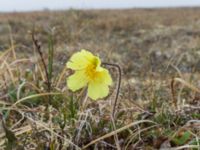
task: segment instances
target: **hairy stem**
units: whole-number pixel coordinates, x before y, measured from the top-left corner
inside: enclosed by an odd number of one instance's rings
[[[102,64],[105,65],[117,68],[118,72],[118,79],[117,90],[114,102],[112,113],[113,118],[115,118],[115,113],[118,100],[120,89],[121,83],[122,71],[121,67],[117,64],[115,64],[103,62]]]

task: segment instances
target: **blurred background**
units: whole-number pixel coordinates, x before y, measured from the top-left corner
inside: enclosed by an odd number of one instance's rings
[[[83,48],[90,50],[100,55],[108,62],[117,62],[123,66],[124,72],[128,78],[136,75],[143,76],[149,76],[149,72],[161,73],[161,77],[177,73],[175,70],[169,67],[169,63],[173,60],[175,65],[183,72],[190,72],[192,69],[199,72],[200,66],[199,55],[195,54],[199,51],[200,43],[200,7],[200,0],[110,0],[23,0],[0,0],[0,12],[5,12],[0,14],[0,51],[10,47],[10,38],[12,35],[13,43],[23,45],[19,48],[15,48],[17,52],[25,54],[31,54],[32,48],[32,41],[30,37],[29,31],[35,29],[37,30],[39,37],[45,50],[48,46],[48,38],[49,30],[56,29],[54,34],[55,46],[59,52],[56,55],[58,62],[56,67],[59,68],[60,64],[66,62],[72,53]],[[176,61],[172,59],[179,57],[180,54],[181,58]],[[186,60],[182,55],[187,55]],[[165,71],[164,76],[162,73]]]
[[[134,74],[147,76],[147,70],[161,73],[165,70],[169,68],[169,62],[174,58],[179,57],[180,54],[189,55],[186,63],[181,63],[182,58],[176,60],[174,65],[178,67],[182,71],[188,72],[195,66],[200,69],[200,61],[198,61],[196,53],[192,53],[191,56],[186,53],[191,53],[191,50],[199,51],[200,44],[200,10],[198,6],[200,6],[200,0],[113,0],[26,0],[0,0],[0,12],[5,12],[0,14],[0,51],[10,47],[10,34],[12,33],[13,43],[24,45],[17,50],[20,52],[31,54],[32,41],[30,37],[29,31],[35,28],[40,36],[40,40],[43,44],[43,47],[48,47],[47,40],[49,30],[55,28],[55,46],[60,53],[57,53],[59,62],[55,65],[66,62],[68,58],[73,52],[84,48],[99,53],[107,62],[116,61],[123,66],[125,63],[124,70],[128,77]],[[174,73],[177,72],[172,69],[171,71]],[[157,8],[155,9],[148,9],[150,8]],[[133,58],[135,61],[131,62]],[[68,55],[66,56],[66,51]],[[143,60],[148,60],[147,62]],[[144,67],[146,71],[144,72]]]
[[[200,1],[198,0],[167,0],[169,1],[163,0],[107,0],[109,1],[103,0],[53,0],[10,0],[6,1],[4,0],[0,0],[0,10],[1,12],[20,11],[28,11],[50,9],[50,10],[67,9],[71,8],[78,9],[93,9],[98,8],[102,9],[103,8],[107,9],[112,8],[112,9],[121,8],[136,8],[140,7],[144,8],[161,7],[189,7],[200,6]]]

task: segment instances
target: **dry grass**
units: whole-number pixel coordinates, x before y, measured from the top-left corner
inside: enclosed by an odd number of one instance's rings
[[[155,9],[115,10],[77,11],[73,10],[60,12],[45,12],[23,13],[0,14],[0,116],[2,120],[0,127],[0,149],[32,149],[43,150],[48,148],[52,150],[63,149],[131,149],[199,149],[200,141],[200,114],[200,81],[200,8],[190,8],[176,9]],[[73,53],[82,48],[87,49],[100,56],[106,62],[119,64],[123,70],[122,81],[115,118],[112,117],[113,102],[116,94],[117,73],[115,69],[109,67],[115,82],[107,99],[94,102],[88,99],[84,107],[82,107],[85,96],[84,90],[72,94],[66,87],[65,79],[70,73],[65,67],[65,63]],[[45,69],[34,45],[30,33],[34,28],[37,38],[42,45],[41,50],[45,59],[45,63],[48,63],[48,38],[53,29],[54,45],[55,49],[51,90],[49,92],[46,82]]]

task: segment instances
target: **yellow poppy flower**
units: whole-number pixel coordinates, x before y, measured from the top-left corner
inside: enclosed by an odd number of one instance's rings
[[[69,76],[67,80],[67,85],[70,90],[75,91],[76,91],[84,87],[88,86],[87,93],[88,91],[88,95],[91,99],[96,100],[99,98],[103,98],[107,96],[109,92],[109,87],[112,83],[112,79],[107,69],[101,67],[101,61],[99,57],[95,56],[90,52],[86,50],[81,50],[81,51],[74,54],[72,56],[67,64],[67,68],[69,68],[75,71],[74,75]]]

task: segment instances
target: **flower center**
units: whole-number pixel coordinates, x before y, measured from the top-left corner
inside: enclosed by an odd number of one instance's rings
[[[86,72],[85,72],[89,80],[94,80],[96,76],[97,72],[96,69],[98,64],[98,60],[99,59],[95,58],[90,62],[92,63],[88,65],[86,69]]]

